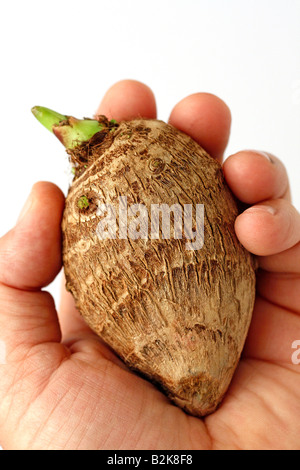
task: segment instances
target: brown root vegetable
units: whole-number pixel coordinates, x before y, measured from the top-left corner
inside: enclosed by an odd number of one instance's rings
[[[49,126],[65,145],[74,167],[75,176],[68,193],[63,219],[63,260],[68,289],[73,293],[78,309],[88,324],[123,360],[130,368],[160,387],[173,402],[192,415],[203,416],[213,412],[219,405],[231,381],[242,351],[252,315],[255,295],[255,279],[254,260],[238,241],[234,229],[234,222],[238,213],[237,204],[225,182],[220,164],[212,158],[191,138],[162,121],[138,119],[119,123],[100,117],[91,137],[86,140],[78,134],[66,143],[67,128],[76,128],[74,118],[60,116]],[[196,206],[204,209],[197,218]],[[205,229],[201,231],[201,220]],[[194,209],[188,213],[188,206]]]

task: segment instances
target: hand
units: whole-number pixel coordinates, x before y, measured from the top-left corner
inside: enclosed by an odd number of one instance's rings
[[[63,291],[60,313],[56,312],[53,298],[42,289],[52,281],[61,269],[61,244],[60,225],[64,202],[63,194],[54,184],[40,182],[34,186],[27,205],[15,227],[0,240],[0,339],[6,347],[6,364],[0,365],[0,444],[7,449],[187,449],[300,449],[300,366],[292,363],[292,343],[300,337],[300,216],[290,202],[287,174],[282,163],[274,156],[268,157],[253,151],[243,151],[229,157],[224,164],[225,176],[232,190],[241,201],[250,205],[236,220],[236,232],[243,245],[258,256],[260,268],[257,280],[257,297],[253,319],[241,361],[222,405],[215,413],[202,420],[187,415],[173,404],[151,384],[130,372],[114,354],[85,325],[76,310],[71,295]],[[226,105],[213,95],[199,93],[186,98],[176,105],[170,116],[170,123],[192,136],[214,157],[221,161],[228,139],[230,128],[230,113]],[[119,120],[139,116],[156,118],[155,100],[149,88],[138,82],[124,81],[116,84],[108,91],[97,112]]]

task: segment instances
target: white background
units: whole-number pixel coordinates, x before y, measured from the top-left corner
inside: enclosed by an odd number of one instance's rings
[[[300,0],[153,0],[149,1],[135,0],[84,0],[20,1],[1,2],[0,14],[1,74],[0,101],[1,162],[0,169],[1,203],[0,236],[13,226],[32,185],[39,180],[53,181],[66,192],[68,184],[67,160],[62,145],[36,122],[30,112],[32,105],[42,105],[76,117],[92,116],[105,91],[115,82],[125,78],[140,80],[152,87],[157,98],[159,118],[166,120],[173,105],[188,94],[204,91],[219,95],[231,108],[233,120],[231,136],[226,155],[247,148],[266,150],[280,157],[287,167],[291,182],[294,204],[300,209],[299,175],[300,171]],[[50,286],[50,290],[58,299],[58,281]]]
[[[35,1],[1,1],[0,12],[1,77],[0,98],[0,173],[1,203],[0,236],[13,226],[32,185],[39,180],[53,181],[66,192],[68,184],[67,163],[63,147],[35,121],[30,112],[32,105],[44,105],[64,113],[80,117],[92,115],[107,88],[120,79],[129,78],[143,81],[152,87],[157,98],[159,118],[166,120],[173,105],[188,94],[203,91],[217,94],[230,106],[233,119],[232,132],[226,155],[247,148],[263,149],[273,153],[284,161],[290,177],[294,204],[300,208],[300,0],[141,0],[69,0]],[[55,281],[49,288],[57,301],[59,281]]]

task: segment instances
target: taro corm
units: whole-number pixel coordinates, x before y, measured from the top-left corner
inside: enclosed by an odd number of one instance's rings
[[[203,416],[213,412],[220,403],[230,383],[241,354],[250,323],[255,298],[255,261],[239,242],[234,232],[234,222],[238,214],[237,203],[226,185],[220,164],[211,157],[191,138],[162,121],[145,119],[117,122],[104,116],[80,120],[37,106],[32,111],[39,121],[55,134],[64,145],[68,153],[74,177],[67,196],[62,225],[63,237],[63,259],[67,288],[74,296],[78,309],[90,327],[108,344],[131,369],[156,385],[176,404],[192,415]]]

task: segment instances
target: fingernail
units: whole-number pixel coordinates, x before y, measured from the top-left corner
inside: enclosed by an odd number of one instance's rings
[[[266,158],[266,159],[272,163],[274,163],[274,162],[268,153],[267,153],[263,151],[259,151],[258,153],[262,156]]]
[[[267,159],[269,162],[274,163],[274,162],[271,157],[267,152],[255,150],[249,150],[251,149],[245,151],[247,151],[248,152],[260,155]]]
[[[274,207],[267,205],[262,204],[260,205],[256,205],[249,208],[245,211],[248,213],[262,212],[272,214],[270,215],[274,215],[276,213],[276,209]]]
[[[20,222],[27,214],[30,210],[32,206],[33,202],[33,200],[32,193],[30,193],[25,204],[22,209],[18,218],[17,222]]]

